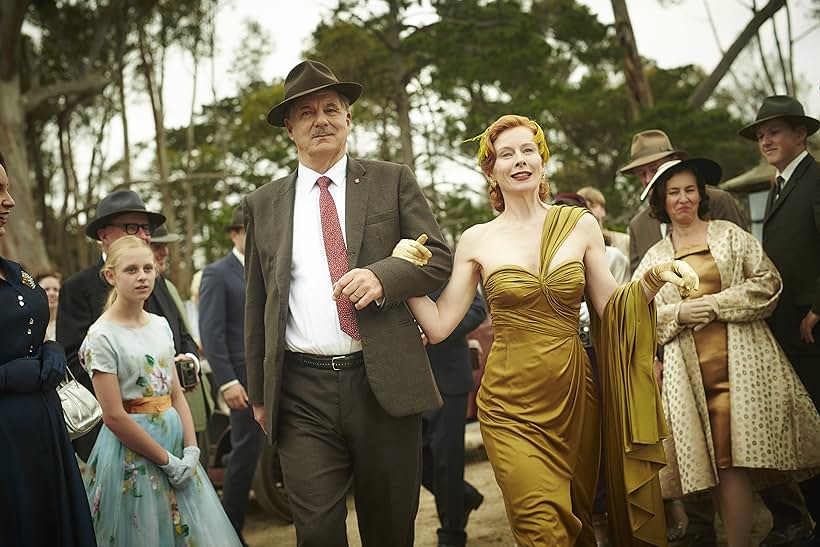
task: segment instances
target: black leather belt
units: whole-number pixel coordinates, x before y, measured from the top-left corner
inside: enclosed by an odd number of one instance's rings
[[[363,366],[364,363],[362,351],[350,354],[334,356],[326,356],[295,352],[285,351],[285,358],[289,359],[298,364],[318,369],[339,371],[357,368]]]

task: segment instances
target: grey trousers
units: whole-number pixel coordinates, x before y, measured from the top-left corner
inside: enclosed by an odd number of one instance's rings
[[[414,539],[414,522],[418,508],[421,471],[421,414],[399,417],[388,416],[371,392],[364,367],[340,371],[314,369],[291,361],[286,356],[278,415],[277,440],[285,487],[290,501],[299,547],[347,547],[346,520],[346,495],[353,489],[362,547],[412,547]]]

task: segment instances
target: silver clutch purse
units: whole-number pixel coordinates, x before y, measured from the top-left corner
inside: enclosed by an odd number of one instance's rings
[[[93,394],[84,386],[77,381],[68,367],[66,377],[56,389],[62,406],[66,428],[72,440],[82,436],[90,431],[102,418],[101,407]]]

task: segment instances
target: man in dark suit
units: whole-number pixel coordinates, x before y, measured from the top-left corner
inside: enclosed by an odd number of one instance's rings
[[[820,268],[820,165],[807,150],[807,138],[820,129],[820,121],[805,115],[803,107],[795,98],[780,95],[767,97],[760,108],[755,121],[740,130],[739,135],[756,142],[765,160],[777,169],[775,183],[768,197],[763,226],[763,248],[782,275],[783,289],[776,308],[768,320],[769,326],[806,388],[816,407],[820,408]],[[820,480],[816,477],[801,484],[807,507],[815,523],[820,521]],[[778,502],[780,496],[763,494],[767,504]],[[782,543],[776,543],[781,538],[767,538],[767,545],[785,544],[786,537]]]
[[[685,152],[675,149],[666,133],[657,129],[649,129],[635,134],[632,139],[629,162],[619,170],[623,174],[636,176],[645,189],[663,163],[676,159],[685,159]],[[684,534],[676,545],[695,545],[708,547],[717,543],[714,528],[714,505],[709,494],[686,497],[683,502],[688,518],[688,525]],[[635,271],[646,252],[666,235],[669,226],[661,223],[650,215],[650,209],[645,202],[631,220],[628,228],[629,242],[629,259],[631,271]],[[728,220],[748,230],[749,223],[740,212],[734,199],[728,192],[712,186],[706,186],[706,192],[709,198],[709,218]],[[663,365],[661,360],[656,359],[654,366],[659,383],[662,376]],[[675,525],[679,529],[683,527],[683,522]],[[645,200],[646,191],[641,198]]]
[[[300,546],[347,546],[345,494],[353,489],[362,544],[398,547],[413,545],[421,469],[421,412],[442,405],[417,327],[404,302],[407,298],[428,294],[443,284],[451,271],[451,256],[424,196],[407,165],[350,158],[345,148],[352,118],[349,107],[361,95],[361,84],[339,81],[326,65],[306,60],[292,69],[284,82],[285,99],[269,112],[268,123],[286,129],[298,152],[299,169],[285,177],[266,184],[244,198],[247,225],[245,343],[249,401],[270,442],[276,442]],[[424,232],[433,257],[423,269],[390,254],[401,238],[416,238]]]
[[[257,462],[264,443],[264,434],[255,421],[252,411],[248,404],[244,343],[245,279],[244,263],[245,259],[245,228],[241,206],[233,212],[231,223],[226,229],[234,246],[228,255],[204,269],[200,286],[200,304],[199,324],[204,353],[211,367],[220,392],[230,409],[230,425],[231,453],[226,467],[223,484],[223,506],[240,539],[245,517],[249,493]]]
[[[110,288],[102,279],[99,273],[104,261],[102,256],[94,265],[73,275],[66,280],[61,289],[56,330],[57,341],[65,347],[68,363],[77,380],[93,391],[90,378],[79,363],[78,352],[89,328],[101,315]],[[135,235],[149,243],[152,230],[166,221],[164,215],[147,211],[143,202],[136,193],[130,190],[117,190],[102,199],[97,208],[96,217],[84,228],[87,236],[101,242],[103,257],[113,242],[126,235]],[[173,332],[175,347],[178,354],[186,354],[198,364],[196,353],[196,344],[187,332],[177,309],[164,283],[158,276],[152,296],[146,302],[148,311],[166,317]],[[82,460],[87,460],[100,426],[74,441],[75,450]]]
[[[480,325],[487,315],[484,301],[478,290],[465,316],[450,336],[440,343],[427,346],[427,353],[435,379],[443,400],[443,407],[423,412],[423,460],[422,485],[435,496],[437,511],[441,526],[437,531],[439,547],[464,547],[467,537],[465,531],[467,516],[483,502],[483,496],[470,484],[464,480],[464,448],[465,421],[468,394],[474,389],[470,356],[466,335]],[[437,300],[443,289],[438,289],[429,295],[433,300]]]

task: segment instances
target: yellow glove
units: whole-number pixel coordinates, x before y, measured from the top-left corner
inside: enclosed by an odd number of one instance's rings
[[[422,234],[417,240],[407,239],[402,239],[397,243],[392,252],[391,256],[403,259],[412,263],[418,266],[423,266],[427,264],[432,255],[431,251],[424,246],[428,238],[427,234]]]
[[[679,260],[663,263],[653,267],[644,274],[643,278],[643,282],[652,293],[656,293],[668,282],[677,285],[681,298],[686,298],[692,291],[697,290],[699,283],[699,279],[697,274],[686,262]]]

